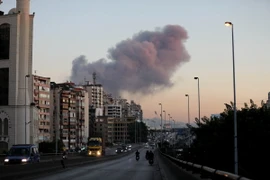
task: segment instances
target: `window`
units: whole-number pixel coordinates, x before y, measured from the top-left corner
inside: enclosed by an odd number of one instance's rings
[[[5,60],[9,59],[10,43],[10,25],[5,23],[6,24],[1,24],[0,27],[0,60],[4,60],[5,58]]]
[[[3,122],[4,126],[4,135],[8,135],[8,119],[6,117]]]
[[[0,106],[3,105],[1,106],[5,105],[8,105],[9,89],[9,68],[0,68]],[[1,48],[0,46],[0,50],[1,52]]]

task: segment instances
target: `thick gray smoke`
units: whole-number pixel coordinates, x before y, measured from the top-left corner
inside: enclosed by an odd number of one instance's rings
[[[111,61],[103,59],[93,62],[88,62],[85,56],[80,56],[73,61],[71,80],[76,83],[82,82],[85,78],[91,81],[93,72],[96,72],[98,84],[102,84],[107,92],[111,93],[115,96],[120,94],[122,90],[131,93],[140,93],[147,94],[152,93],[155,88],[171,87],[173,84],[170,79],[179,66],[189,61],[190,57],[185,48],[184,43],[188,36],[186,30],[178,25],[168,25],[157,31],[152,32],[150,31],[142,31],[134,35],[131,39],[123,40],[114,47],[108,50],[108,57]]]

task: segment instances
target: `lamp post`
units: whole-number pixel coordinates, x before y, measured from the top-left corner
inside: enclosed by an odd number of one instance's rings
[[[190,124],[190,112],[189,99],[189,95],[187,94],[184,95],[188,98],[188,124]]]
[[[173,139],[173,149],[175,146],[175,136]],[[173,118],[172,120],[174,123],[174,127],[173,131],[174,133],[175,125],[175,120]]]
[[[71,114],[70,107],[71,109],[70,105],[70,101],[71,95],[70,93],[68,96],[68,147],[70,152],[71,141],[70,132],[71,134],[70,129],[71,131],[70,122],[70,112]],[[71,94],[71,91],[70,92]]]
[[[160,113],[161,121],[161,132],[163,130],[162,117],[162,104],[160,102],[159,104],[161,107],[161,115]]]
[[[169,124],[170,126],[170,117],[171,119],[170,114],[168,114],[168,118]]]
[[[27,84],[26,81],[27,83],[26,79],[30,77],[30,75],[25,75],[25,139],[25,144],[27,144],[27,89],[29,88],[26,88],[27,86]]]
[[[235,64],[234,47],[234,36],[233,23],[231,22],[225,22],[225,26],[227,26],[231,27],[232,33],[232,52],[233,70],[233,85],[234,103],[234,166],[235,174],[238,174],[238,145],[237,140],[238,142],[237,131],[237,118],[236,101],[236,90],[235,73]]]
[[[199,77],[194,77],[195,80],[198,80],[198,110],[199,122],[199,126],[200,124],[200,88]]]
[[[81,132],[80,135],[81,135],[80,138],[80,147],[82,147],[83,141],[83,137],[82,133],[83,135],[83,130],[82,130],[84,126],[83,123],[84,125],[84,120],[83,111],[84,109],[83,104],[84,98],[84,94],[81,92],[80,96],[81,94],[81,117],[80,124],[81,122],[80,127]]]
[[[137,122],[136,124],[137,119],[134,120],[135,133],[135,140],[134,141],[136,145],[136,138],[137,140],[136,136],[137,136],[136,130],[136,126]]]
[[[57,116],[58,118],[58,113],[56,112],[58,112],[54,107],[53,112],[54,119],[55,131],[55,155],[57,155],[58,151],[58,143],[57,134],[58,128],[57,123],[58,119]],[[53,96],[55,100],[56,95],[55,94],[55,87],[54,85],[56,84],[52,83],[50,84],[51,86],[49,87],[53,89],[52,93],[53,91]],[[55,106],[58,107],[58,106],[59,105]]]
[[[161,147],[162,149],[163,137],[163,130],[162,117],[162,103],[159,103],[159,104],[161,107],[161,114],[160,112],[161,120]]]
[[[164,114],[164,126],[166,126],[166,110],[163,110]],[[165,131],[166,133],[166,127],[164,127]]]

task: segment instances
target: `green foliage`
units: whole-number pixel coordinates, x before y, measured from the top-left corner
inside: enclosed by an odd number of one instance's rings
[[[55,153],[56,144],[55,141],[51,141],[53,142],[43,142],[39,143],[39,151],[43,153]],[[64,141],[58,140],[58,153],[62,152],[64,147],[65,147],[64,143],[62,142]]]
[[[141,142],[147,142],[148,129],[145,123],[143,122],[136,122],[136,133],[137,139],[136,141],[139,142],[140,138],[140,134],[141,136]],[[128,132],[130,139],[130,140],[133,144],[135,142],[135,123],[130,123],[132,124],[129,124],[128,128]]]
[[[270,137],[270,111],[262,100],[260,108],[255,104],[253,100],[250,100],[250,106],[246,102],[243,108],[237,110],[238,142],[239,170],[239,174],[248,177],[256,179],[263,179],[262,177],[266,177],[267,171],[267,167],[265,164],[269,163],[270,158],[269,154],[270,148],[268,144]],[[204,116],[201,120],[201,125],[197,119],[198,128],[193,127],[192,132],[196,137],[194,142],[189,151],[188,155],[184,156],[185,159],[214,168],[231,172],[234,172],[234,119],[233,102],[229,104],[225,104],[224,112],[220,113],[220,118],[214,117],[208,118]]]

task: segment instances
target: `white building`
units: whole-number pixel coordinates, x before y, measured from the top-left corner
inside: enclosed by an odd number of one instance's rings
[[[35,106],[31,106],[33,101],[33,92],[31,76],[32,74],[32,65],[33,29],[33,23],[34,15],[30,13],[30,0],[17,0],[16,8],[11,9],[8,14],[0,13],[0,91],[0,127],[2,128],[0,132],[0,146],[11,146],[12,144],[27,143],[34,143],[32,138],[30,141],[30,127],[34,127],[35,123],[33,117],[37,116],[37,110]]]
[[[105,105],[105,116],[116,118],[122,118],[122,109],[121,105],[116,104],[113,104],[109,105]]]
[[[89,95],[89,104],[92,105],[93,108],[103,108],[103,86],[100,84],[89,84],[85,85],[85,88]]]

